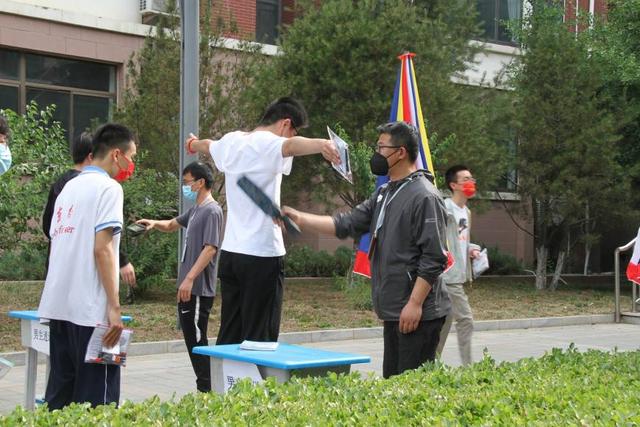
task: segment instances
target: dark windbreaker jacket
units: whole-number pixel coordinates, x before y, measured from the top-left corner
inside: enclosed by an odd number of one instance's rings
[[[358,239],[367,232],[373,233],[384,202],[391,199],[387,205],[383,222],[377,237],[371,260],[373,306],[379,318],[385,321],[397,321],[412,292],[417,277],[423,277],[433,288],[423,304],[422,320],[430,320],[446,316],[450,309],[450,301],[440,276],[446,267],[447,261],[445,238],[447,212],[442,197],[433,184],[433,177],[427,170],[418,170],[402,180],[387,183],[376,190],[371,197],[356,207],[349,213],[336,214],[333,218],[338,238],[352,237]]]

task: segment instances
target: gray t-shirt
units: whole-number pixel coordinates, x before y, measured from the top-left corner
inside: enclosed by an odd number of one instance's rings
[[[216,201],[211,201],[191,208],[176,219],[181,226],[186,228],[185,234],[186,248],[181,248],[177,287],[180,285],[199,257],[205,245],[214,246],[217,250],[216,254],[203,271],[195,280],[191,291],[192,295],[210,297],[215,296],[215,292],[217,272],[223,223],[223,211]]]

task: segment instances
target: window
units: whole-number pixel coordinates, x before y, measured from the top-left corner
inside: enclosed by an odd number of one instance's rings
[[[518,174],[516,168],[508,170],[498,181],[497,186],[498,191],[506,192],[510,192],[517,193],[517,186]],[[515,160],[517,153],[517,140],[514,132],[510,138],[501,142],[506,149],[510,159]]]
[[[257,0],[256,9],[256,39],[258,42],[270,44],[275,44],[278,36],[278,27],[280,24],[281,15],[280,10],[280,0]]]
[[[0,49],[0,108],[13,110],[19,113],[24,113],[25,105],[32,101],[37,102],[39,106],[44,107],[55,104],[54,120],[59,121],[70,139],[98,123],[104,123],[110,119],[110,111],[116,95],[116,66],[101,63],[82,61],[8,50]]]
[[[522,15],[522,0],[477,0],[478,14],[478,18],[481,24],[483,31],[483,37],[488,41],[513,45],[517,44],[515,40],[509,33],[507,26],[508,21],[521,19]]]

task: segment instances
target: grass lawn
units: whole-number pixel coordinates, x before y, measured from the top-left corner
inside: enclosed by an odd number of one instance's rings
[[[612,313],[614,304],[613,291],[592,290],[560,289],[555,292],[537,292],[528,281],[516,279],[508,284],[486,280],[467,289],[475,320],[501,319],[590,314]],[[332,279],[308,280],[293,280],[286,281],[281,332],[378,326],[379,322],[372,311],[353,308],[353,304],[334,284]],[[134,342],[181,339],[181,332],[175,329],[176,310],[175,293],[171,285],[165,288],[150,290],[133,305],[124,305],[121,312],[133,316],[134,320],[130,325],[135,331]],[[2,282],[0,286],[0,352],[21,350],[19,321],[5,316],[9,310],[37,309],[43,282]],[[216,298],[209,325],[210,336],[216,335],[219,326],[220,310],[220,298]]]

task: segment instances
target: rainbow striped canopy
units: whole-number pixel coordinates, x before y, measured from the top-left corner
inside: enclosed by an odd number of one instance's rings
[[[397,77],[391,109],[390,121],[404,121],[413,125],[419,132],[419,155],[416,161],[416,166],[420,169],[427,169],[435,176],[434,169],[425,126],[413,62],[414,53],[406,52],[398,57],[401,62]],[[354,265],[354,273],[371,278],[368,253],[370,237],[367,233],[361,238]],[[388,181],[388,177],[379,177],[377,181],[378,187]]]

